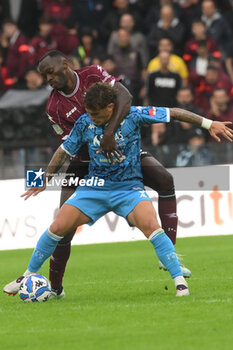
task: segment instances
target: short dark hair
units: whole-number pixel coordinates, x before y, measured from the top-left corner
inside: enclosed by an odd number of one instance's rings
[[[52,57],[50,58],[57,57],[58,57],[68,60],[68,59],[63,53],[58,50],[52,50],[50,51],[49,51],[43,55],[40,59],[38,64],[39,64],[47,57]]]
[[[97,82],[99,83],[94,83],[87,91],[85,96],[84,101],[85,108],[87,108],[94,111],[94,110],[98,110],[103,109],[108,105],[111,103],[116,103],[117,96],[115,87],[111,87],[108,83]]]

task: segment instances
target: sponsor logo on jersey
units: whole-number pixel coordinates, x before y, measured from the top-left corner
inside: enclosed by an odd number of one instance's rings
[[[59,135],[63,134],[63,130],[61,128],[58,124],[53,124],[52,126],[56,133]]]
[[[154,117],[156,114],[156,107],[152,107],[149,111],[149,115],[152,117]]]
[[[66,112],[66,117],[69,118],[77,109],[75,106],[74,108],[67,113]]]

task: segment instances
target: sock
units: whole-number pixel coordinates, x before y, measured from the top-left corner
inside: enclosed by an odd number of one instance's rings
[[[58,245],[53,253],[52,257],[50,258],[49,277],[49,278],[51,282],[51,287],[54,289],[58,290],[62,285],[63,276],[65,271],[66,265],[70,255],[71,247],[71,243],[69,242],[65,245]]]
[[[58,236],[54,234],[47,229],[42,235],[39,240],[31,257],[27,270],[31,272],[35,272],[39,270],[44,262],[54,251],[58,243],[63,237]]]
[[[169,272],[171,276],[173,279],[178,276],[183,276],[178,259],[177,260],[176,252],[174,246],[171,241],[164,232],[163,228],[159,228],[150,235],[149,239],[153,245],[157,255],[159,259],[164,265]]]
[[[169,238],[170,238],[174,246],[176,242],[177,228],[178,221],[177,212],[176,199],[174,186],[171,190],[167,191],[160,191],[158,192],[159,196],[158,201],[158,211],[161,222],[161,225],[164,230]]]

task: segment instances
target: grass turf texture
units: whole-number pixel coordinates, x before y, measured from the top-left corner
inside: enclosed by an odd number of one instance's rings
[[[4,293],[0,293],[0,350],[20,349],[71,350],[75,349],[94,350],[100,349],[123,350],[142,350],[199,349],[224,350],[233,348],[233,302],[232,259],[233,236],[223,236],[221,237],[208,237],[179,239],[177,243],[177,251],[186,255],[184,259],[185,264],[192,270],[193,275],[189,282],[191,297],[176,298],[174,285],[167,272],[159,271],[153,248],[148,241],[81,246],[74,246],[64,281],[64,285],[67,296],[65,300],[55,300],[45,303],[23,303],[18,296],[9,297]],[[1,288],[24,271],[32,250],[28,249],[15,251],[0,251],[1,277]],[[48,262],[40,272],[48,277]]]

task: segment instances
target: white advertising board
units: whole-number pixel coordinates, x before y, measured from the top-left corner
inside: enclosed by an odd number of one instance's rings
[[[178,186],[177,197],[177,204],[179,221],[178,230],[178,237],[184,237],[214,235],[222,235],[233,234],[233,186],[232,181],[233,167],[228,167],[230,186],[228,189],[222,190],[223,186],[219,183],[221,176],[214,177],[213,172],[216,167],[206,167],[203,172],[203,168],[195,168],[195,182],[199,184],[195,190],[188,190],[187,187],[194,188],[187,183],[185,186],[184,179],[190,179],[190,170],[193,174],[194,168],[184,169],[175,169],[171,171]],[[24,192],[25,182],[24,178],[17,180],[6,180],[0,181],[1,204],[0,227],[0,250],[26,248],[30,248],[34,247],[39,237],[50,224],[53,220],[59,204],[60,191],[45,191],[36,196],[25,201],[19,196]],[[112,212],[99,220],[92,226],[85,225],[79,228],[73,240],[73,244],[83,244],[137,240],[144,239],[143,234],[138,230],[134,228],[130,228],[124,219],[117,216]],[[155,192],[149,190],[149,194],[152,199],[157,210],[157,198]],[[208,182],[212,186],[208,190],[204,190],[203,184]],[[178,183],[182,178],[185,189],[184,191]],[[203,180],[203,175],[207,178]]]

